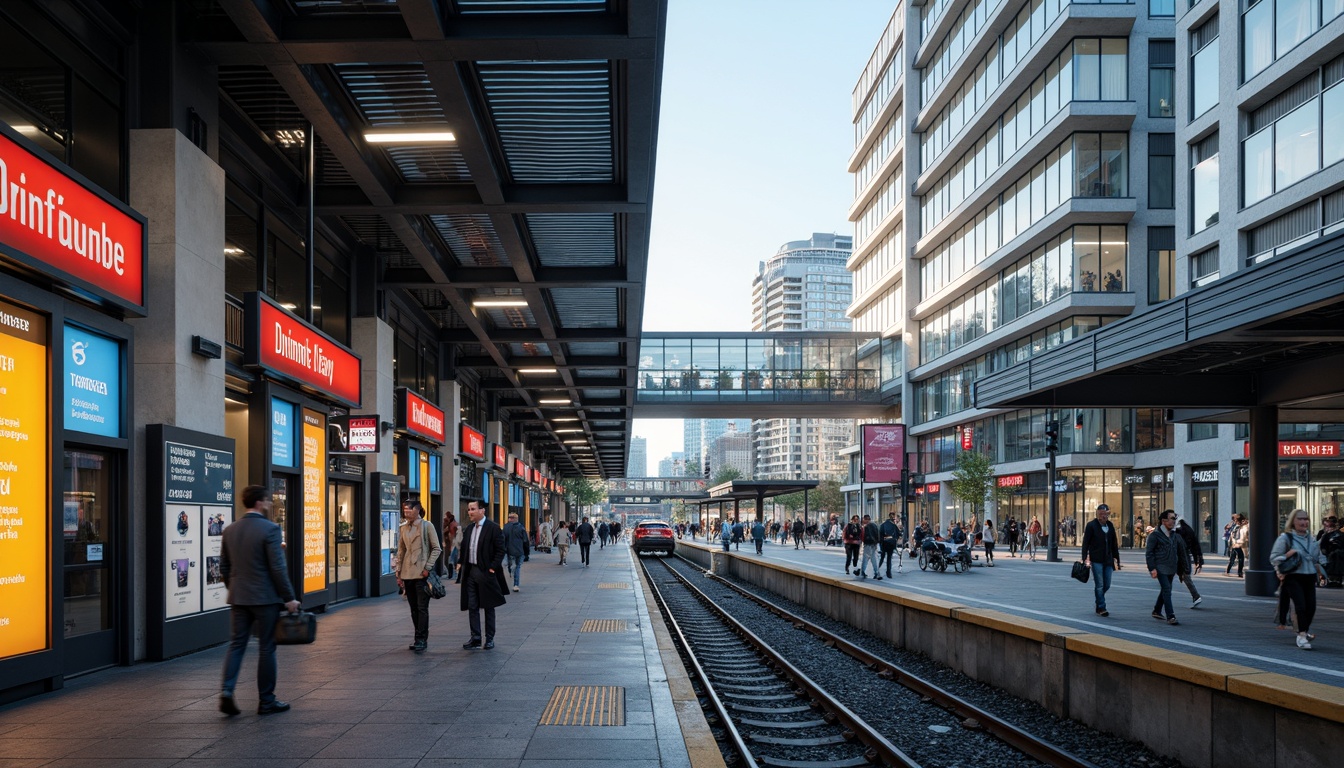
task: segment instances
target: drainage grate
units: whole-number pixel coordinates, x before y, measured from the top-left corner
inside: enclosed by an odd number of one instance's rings
[[[629,589],[630,584],[626,582],[604,582],[597,585],[597,589]]]
[[[628,629],[626,620],[587,620],[581,625],[580,633],[615,633],[624,632]]]
[[[542,715],[539,726],[566,726],[570,725],[587,726],[625,726],[624,688],[612,686],[557,686]]]

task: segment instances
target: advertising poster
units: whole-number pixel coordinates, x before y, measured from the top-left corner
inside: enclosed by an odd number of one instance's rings
[[[866,424],[861,426],[862,434],[861,445],[864,475],[862,481],[872,483],[901,483],[905,456],[905,426],[901,424]]]
[[[400,490],[398,482],[385,480],[380,483],[379,500],[380,528],[380,553],[381,575],[389,575],[393,573],[391,561],[398,545],[398,530],[400,511]]]
[[[370,416],[356,416],[347,415],[328,418],[328,454],[360,454],[377,453],[380,449],[380,417],[376,415]]]
[[[272,463],[279,466],[288,467],[295,467],[294,454],[295,411],[297,406],[273,397],[272,402]]]
[[[64,342],[66,351],[63,405],[65,429],[117,438],[121,437],[121,384],[122,378],[121,345],[116,341],[68,324],[65,327]]]
[[[48,498],[48,399],[47,322],[42,316],[0,301],[0,659],[48,648],[50,618],[48,596],[50,539]]]
[[[169,619],[197,613],[201,610],[201,528],[201,507],[171,504],[165,507],[165,562],[161,565],[165,570],[165,618]]]
[[[302,431],[303,462],[302,467],[303,499],[303,592],[320,591],[326,587],[326,555],[327,539],[325,530],[326,520],[326,428],[323,415],[315,411],[304,409]]]
[[[208,506],[201,508],[204,515],[204,531],[202,553],[203,566],[201,570],[201,575],[204,581],[202,591],[202,610],[208,611],[227,607],[227,591],[222,574],[221,560],[223,531],[232,521],[232,511],[230,507],[214,506]]]

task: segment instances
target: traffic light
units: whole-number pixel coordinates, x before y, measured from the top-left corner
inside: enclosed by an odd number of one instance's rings
[[[711,469],[708,461],[706,461],[703,468],[703,477],[707,480],[711,478]]]
[[[1046,440],[1046,449],[1048,453],[1053,454],[1058,452],[1059,448],[1058,440],[1059,438],[1059,425],[1057,421],[1051,421],[1047,423],[1045,432]]]

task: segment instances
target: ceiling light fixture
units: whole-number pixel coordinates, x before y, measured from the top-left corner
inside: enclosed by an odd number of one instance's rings
[[[548,399],[544,398],[537,401],[541,404],[546,405],[567,405],[572,402],[569,398],[552,398]]]
[[[551,420],[558,423],[563,422],[575,422],[579,421],[578,417],[565,417],[561,418],[554,418]]]
[[[517,369],[517,372],[523,374],[554,374],[558,372],[558,369],[554,367],[533,367],[531,368],[521,368]]]
[[[453,132],[445,130],[402,130],[366,131],[364,135],[366,141],[372,144],[402,144],[425,143],[447,143],[455,141],[455,136]]]
[[[570,429],[558,429],[554,430],[556,434],[577,433],[583,433],[583,429],[579,428],[574,428]]]
[[[520,299],[477,299],[472,302],[472,306],[486,308],[515,307],[524,307],[528,306],[528,301]]]
[[[587,439],[582,439],[580,440],[565,440],[564,443],[566,445],[580,445],[587,446]]]

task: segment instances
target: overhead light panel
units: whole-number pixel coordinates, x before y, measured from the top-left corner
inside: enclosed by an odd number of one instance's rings
[[[564,445],[580,445],[587,446],[587,440],[568,440],[564,441]]]
[[[412,130],[400,129],[392,130],[366,131],[364,135],[366,141],[372,144],[410,144],[433,143],[449,143],[455,141],[455,136],[453,132],[445,130]]]
[[[578,428],[572,428],[568,429],[558,429],[554,430],[557,434],[576,433],[582,433],[584,429]]]
[[[578,417],[565,417],[561,418],[553,418],[552,421],[557,423],[566,422],[575,422],[579,421]]]
[[[567,398],[551,398],[549,399],[540,399],[538,402],[543,405],[569,405],[572,401]]]
[[[476,307],[491,308],[524,307],[528,307],[528,301],[521,299],[475,299],[471,304]]]
[[[554,374],[558,372],[558,369],[554,367],[531,367],[529,368],[522,368],[516,369],[518,373],[527,374]]]

